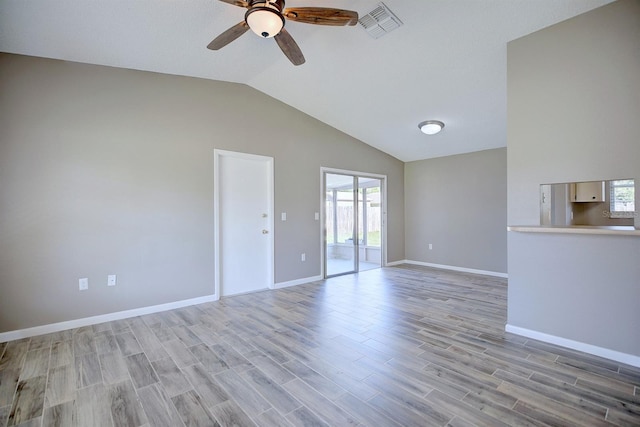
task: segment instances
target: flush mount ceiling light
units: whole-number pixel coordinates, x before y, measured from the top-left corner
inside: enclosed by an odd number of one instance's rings
[[[266,2],[262,4],[257,4],[247,11],[245,18],[247,24],[254,33],[264,38],[270,38],[275,36],[280,33],[284,25],[284,18],[280,12],[282,8],[279,4],[276,6],[269,2]]]
[[[424,133],[428,135],[433,135],[439,133],[444,127],[444,123],[440,121],[434,120],[426,120],[428,121],[421,122],[418,126],[420,130]]]

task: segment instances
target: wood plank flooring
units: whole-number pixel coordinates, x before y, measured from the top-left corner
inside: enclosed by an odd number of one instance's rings
[[[0,344],[0,427],[11,426],[109,426],[376,426],[640,426],[640,369],[505,333],[507,282],[503,279],[411,266],[380,269],[289,288],[233,297],[215,302]]]

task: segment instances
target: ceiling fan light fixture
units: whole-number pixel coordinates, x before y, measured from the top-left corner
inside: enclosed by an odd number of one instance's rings
[[[268,3],[265,3],[265,6],[253,7],[252,9],[248,10],[245,16],[245,20],[252,31],[259,36],[265,38],[270,38],[278,35],[284,26],[284,19],[279,10]]]
[[[244,16],[244,20],[236,24],[220,34],[207,45],[208,49],[216,51],[221,49],[251,30],[261,38],[273,38],[280,49],[293,65],[302,65],[305,61],[304,55],[295,41],[285,27],[285,19],[308,24],[336,26],[352,26],[356,24],[358,19],[358,12],[349,10],[321,7],[313,7],[285,8],[285,0],[219,0],[224,3],[247,9]]]
[[[428,135],[433,135],[439,133],[445,126],[443,122],[435,120],[428,120],[422,122],[418,125],[419,129],[424,133]]]

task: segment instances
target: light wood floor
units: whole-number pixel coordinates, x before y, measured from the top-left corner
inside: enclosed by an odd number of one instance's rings
[[[402,265],[285,289],[228,298],[217,302],[0,344],[0,426],[214,426],[219,425],[298,426],[505,426],[545,425],[560,426],[640,425],[640,369],[504,333],[506,310],[506,280]]]

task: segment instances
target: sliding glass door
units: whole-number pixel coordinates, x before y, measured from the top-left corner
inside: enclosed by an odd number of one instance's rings
[[[324,220],[325,277],[347,274],[374,268],[378,268],[382,265],[383,207],[383,191],[382,180],[378,178],[340,173],[325,172],[323,176],[324,188]]]
[[[358,180],[358,219],[358,271],[362,271],[380,267],[382,264],[382,248],[381,244],[382,240],[382,193],[381,180],[372,178],[359,177]]]

